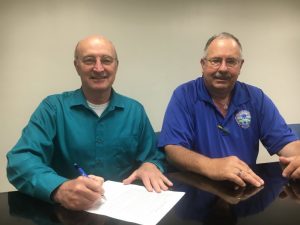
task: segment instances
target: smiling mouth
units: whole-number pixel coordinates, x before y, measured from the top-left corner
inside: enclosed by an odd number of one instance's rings
[[[104,75],[95,75],[91,76],[91,79],[96,79],[97,80],[101,79],[105,79],[109,77],[107,74],[102,74]]]

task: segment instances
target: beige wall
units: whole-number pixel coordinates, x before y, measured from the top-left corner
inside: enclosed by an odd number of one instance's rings
[[[6,152],[15,144],[34,109],[44,97],[50,94],[78,88],[80,83],[72,64],[73,49],[78,39],[90,34],[100,33],[110,38],[116,45],[120,60],[120,64],[115,89],[121,93],[137,99],[144,105],[155,130],[160,130],[166,105],[174,88],[183,82],[194,79],[201,74],[199,61],[205,41],[212,35],[226,30],[239,37],[244,47],[245,63],[239,80],[261,87],[273,100],[289,124],[300,122],[299,90],[300,78],[298,67],[300,47],[300,2],[296,0],[272,0],[230,1],[212,0],[208,1],[194,0],[112,0],[108,1],[94,0],[24,0],[1,0],[0,5],[0,24],[1,32],[0,43],[1,55],[0,66],[1,70],[0,95],[1,108],[0,127],[0,191],[13,190],[6,178]],[[259,157],[259,162],[271,160],[266,154]]]

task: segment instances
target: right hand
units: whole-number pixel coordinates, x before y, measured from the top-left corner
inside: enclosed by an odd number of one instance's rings
[[[68,209],[77,210],[85,210],[90,208],[99,201],[104,194],[103,184],[104,178],[92,175],[87,176],[89,177],[79,176],[78,178],[64,182],[61,186],[58,187],[53,196],[54,201],[61,204],[63,206]]]
[[[205,175],[212,179],[217,180],[228,180],[233,182],[239,186],[244,187],[245,187],[247,182],[257,187],[263,186],[264,182],[259,176],[254,173],[248,165],[237,157],[235,156],[227,156],[229,157],[219,158],[212,158],[208,160],[210,160],[207,164],[206,169],[204,172]]]

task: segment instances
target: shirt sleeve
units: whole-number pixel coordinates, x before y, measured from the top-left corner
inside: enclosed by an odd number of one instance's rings
[[[53,142],[56,132],[55,112],[55,108],[45,99],[39,106],[32,115],[28,124],[23,130],[21,137],[15,146],[7,154],[7,176],[9,181],[20,191],[46,201],[51,202],[50,196],[52,191],[68,179],[58,175],[50,166],[52,160],[54,148]]]
[[[194,104],[188,94],[188,90],[186,88],[180,87],[175,90],[167,107],[163,122],[163,124],[159,139],[158,146],[161,148],[165,146],[170,144],[175,145],[179,145],[191,149],[193,148],[194,132],[194,128],[195,126],[194,122],[193,117],[194,112],[192,108]]]
[[[140,163],[141,164],[145,162],[150,162],[156,165],[161,172],[165,172],[166,167],[165,162],[165,153],[161,150],[157,148],[157,146],[156,135],[146,114],[143,107],[142,106],[141,115],[141,130],[139,140],[139,153],[137,157],[137,159]]]
[[[260,117],[259,115],[260,123],[260,129],[261,135],[260,139],[262,143],[271,155],[275,154],[282,149],[285,145],[289,143],[297,140],[297,136],[293,132],[288,126],[284,119],[281,115],[279,111],[270,98],[262,92],[262,100],[260,106]]]

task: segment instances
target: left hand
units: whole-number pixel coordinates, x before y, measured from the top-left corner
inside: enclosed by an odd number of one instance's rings
[[[288,157],[280,156],[279,159],[280,163],[282,163],[285,167],[282,174],[283,176],[292,179],[300,179],[300,156],[294,156]]]
[[[153,163],[147,162],[145,163],[144,163],[127,178],[123,180],[124,185],[125,184],[129,184],[138,179],[142,180],[143,183],[145,187],[149,192],[153,191],[154,188],[155,192],[159,192],[168,190],[168,187],[173,185],[173,184],[167,177],[163,175],[159,169]]]

